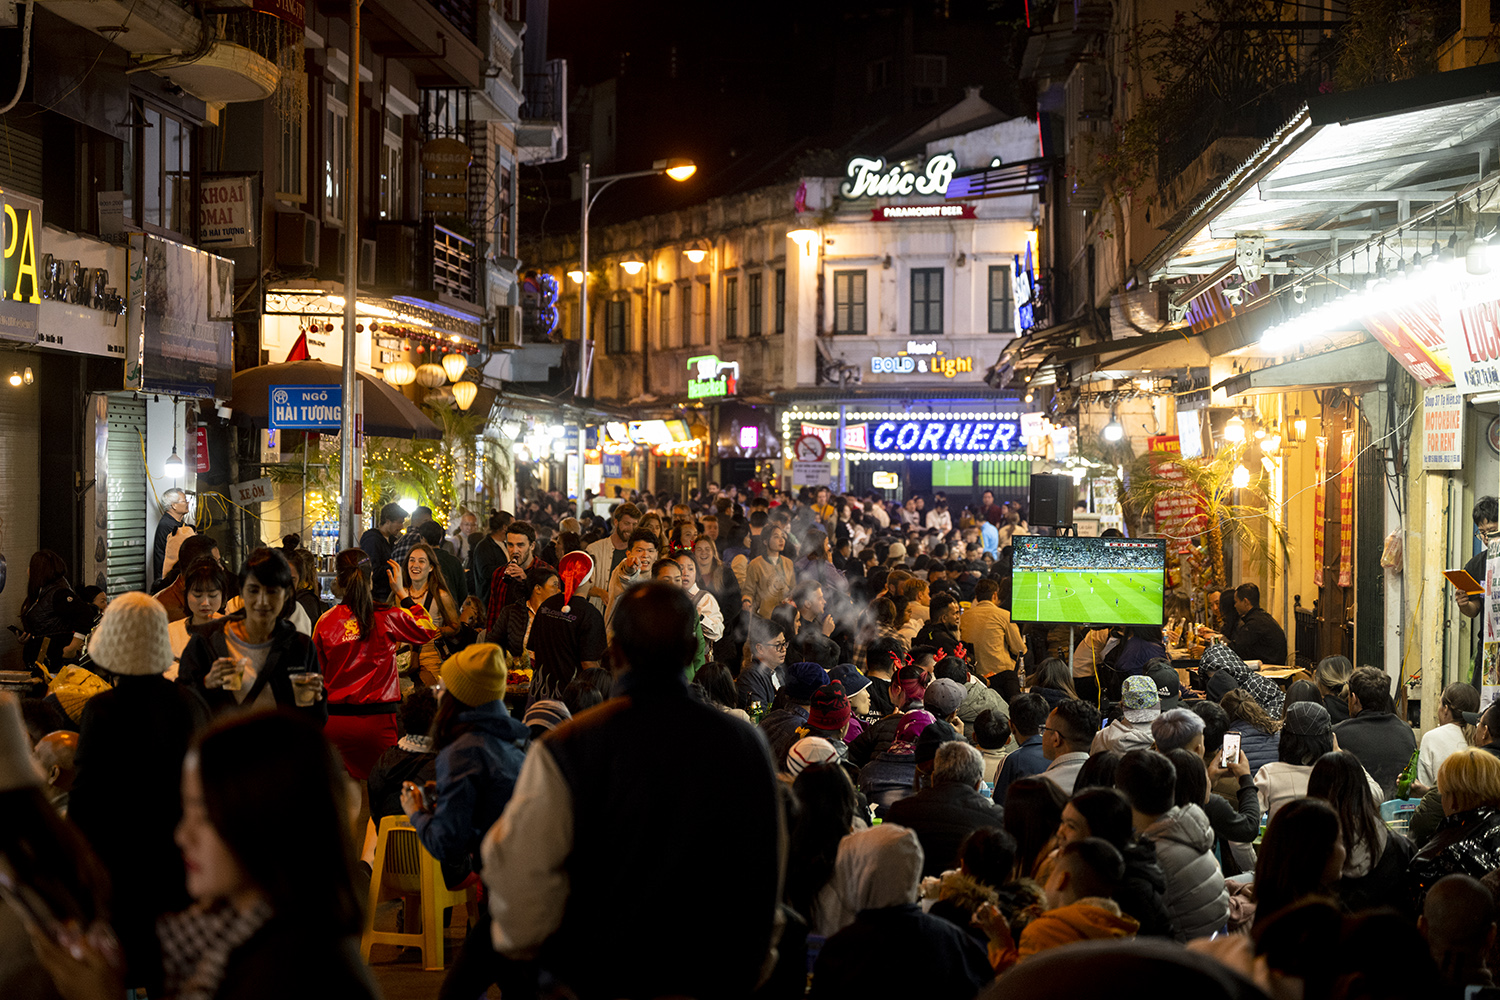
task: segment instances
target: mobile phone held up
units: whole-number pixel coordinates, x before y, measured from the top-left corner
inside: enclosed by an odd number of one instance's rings
[[[1231,731],[1225,733],[1221,753],[1220,768],[1228,768],[1231,763],[1238,760],[1241,750],[1241,733]]]

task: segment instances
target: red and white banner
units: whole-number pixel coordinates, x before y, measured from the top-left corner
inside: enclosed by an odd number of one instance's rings
[[[1191,538],[1205,529],[1203,509],[1199,498],[1188,488],[1159,497],[1153,505],[1157,532],[1168,538],[1168,552],[1179,557],[1192,553]],[[1180,439],[1177,435],[1159,435],[1148,438],[1148,446],[1151,452],[1166,454],[1181,454]],[[1155,474],[1172,482],[1185,483],[1185,478],[1179,463],[1163,460],[1155,466]],[[1168,567],[1168,588],[1179,586],[1180,562],[1177,568]]]
[[[1314,584],[1321,588],[1324,582],[1326,502],[1327,478],[1327,438],[1320,436],[1315,439],[1315,481],[1317,485],[1314,496],[1313,556],[1314,560]]]
[[[1347,588],[1352,586],[1352,533],[1354,518],[1354,480],[1356,432],[1352,430],[1345,430],[1342,436],[1340,459],[1341,463],[1340,481],[1340,565],[1338,585]]]
[[[865,452],[869,450],[868,439],[868,423],[845,424],[843,436],[844,450]],[[829,450],[836,450],[837,426],[800,423],[800,435],[810,435],[821,440]]]

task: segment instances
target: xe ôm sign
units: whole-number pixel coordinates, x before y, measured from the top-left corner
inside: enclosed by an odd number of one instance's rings
[[[896,419],[873,422],[870,440],[872,453],[911,455],[929,454],[935,457],[952,458],[960,454],[1003,453],[1021,450],[1024,446],[1021,438],[1019,421],[1015,419],[983,419],[977,416],[948,419]]]
[[[271,385],[269,391],[268,426],[274,429],[321,430],[340,428],[342,416],[342,387],[337,385]]]
[[[848,162],[846,169],[847,180],[840,186],[840,194],[847,199],[906,196],[915,193],[925,195],[944,194],[957,168],[956,157],[951,151],[928,158],[922,173],[915,173],[900,163],[887,167],[884,158],[855,157]]]
[[[714,355],[705,355],[687,359],[688,370],[693,373],[688,382],[688,395],[690,399],[713,398],[736,395],[739,375],[739,362],[724,362]]]
[[[252,178],[247,176],[205,179],[200,183],[198,194],[200,229],[200,247],[250,247],[255,245],[254,214],[252,206]]]

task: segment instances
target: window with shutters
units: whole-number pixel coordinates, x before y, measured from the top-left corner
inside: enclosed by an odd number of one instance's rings
[[[345,171],[347,160],[348,118],[348,86],[344,82],[330,79],[327,83],[323,121],[324,165],[324,216],[329,222],[342,223],[344,216],[345,186]]]
[[[737,276],[730,276],[725,278],[724,289],[725,315],[724,333],[726,338],[733,339],[739,336],[738,322],[739,312],[739,294],[738,290],[739,280]]]
[[[867,306],[866,295],[867,281],[866,270],[839,270],[834,272],[834,334],[866,334]]]
[[[783,334],[786,328],[786,273],[785,268],[775,270],[774,285],[774,333]]]
[[[747,275],[747,336],[754,337],[762,336],[763,331],[763,274],[759,271],[754,271]]]
[[[684,284],[681,289],[680,304],[680,325],[676,333],[676,337],[668,346],[673,347],[682,346],[690,342],[692,337],[694,288],[691,282]]]
[[[134,111],[147,126],[134,131],[137,137],[132,190],[127,189],[126,217],[143,229],[169,235],[183,242],[192,242],[195,216],[194,178],[195,174],[194,145],[195,127],[191,121],[170,110],[136,98]]]
[[[910,335],[914,337],[929,336],[940,336],[943,331],[943,283],[944,271],[940,268],[924,268],[911,271],[911,314]]]
[[[629,350],[627,301],[622,300],[612,300],[605,303],[606,353],[616,355],[627,353]]]
[[[663,349],[669,346],[670,340],[671,312],[671,286],[659,288],[658,295],[658,329],[656,347]]]
[[[988,267],[988,294],[989,332],[1014,332],[1015,319],[1013,298],[1011,292],[1011,267],[1004,265]]]

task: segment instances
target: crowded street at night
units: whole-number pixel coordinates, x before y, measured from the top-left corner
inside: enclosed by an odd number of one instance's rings
[[[0,1000],[1024,1000],[1118,994],[1232,1000],[1489,1000],[1500,995],[1500,75],[1500,12],[1479,0],[903,0],[706,6],[595,0],[21,0],[0,6],[0,740]]]

